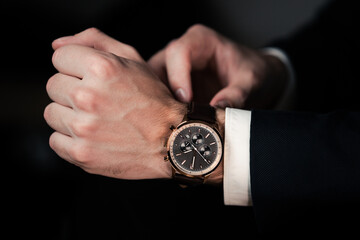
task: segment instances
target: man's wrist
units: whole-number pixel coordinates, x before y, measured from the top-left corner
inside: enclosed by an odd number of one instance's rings
[[[160,135],[161,141],[163,145],[162,151],[160,155],[159,159],[163,159],[167,154],[167,150],[166,147],[167,141],[171,133],[171,131],[170,127],[172,126],[176,126],[181,123],[187,111],[187,105],[184,103],[178,102],[180,101],[173,100],[173,101],[167,104],[167,109],[163,112],[164,114],[163,119],[164,117],[164,122],[163,126],[164,130]],[[171,165],[169,161],[162,161],[161,166],[164,172],[164,178],[172,178],[172,169]]]
[[[181,123],[183,119],[187,112],[187,104],[179,102],[180,101],[174,100],[166,106],[170,106],[168,107],[168,111],[164,114],[166,114],[165,119],[166,117],[166,122],[167,126],[166,127],[169,132],[170,130],[170,126],[176,126]]]

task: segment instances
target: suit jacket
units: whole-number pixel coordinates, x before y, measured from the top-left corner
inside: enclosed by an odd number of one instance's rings
[[[266,234],[271,233],[296,235],[303,234],[315,234],[353,233],[358,231],[359,225],[360,182],[360,98],[359,57],[359,16],[355,2],[345,1],[333,1],[321,12],[315,20],[289,39],[276,43],[276,45],[287,53],[293,65],[297,78],[297,86],[295,112],[282,112],[253,110],[251,123],[250,162],[252,197],[257,225],[260,232]]]

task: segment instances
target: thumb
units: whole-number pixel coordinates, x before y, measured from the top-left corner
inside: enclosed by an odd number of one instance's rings
[[[217,93],[210,102],[211,107],[212,106],[217,107],[225,109],[227,107],[242,108],[244,105],[245,100],[247,95],[243,90],[238,87],[234,86],[226,86],[228,87],[224,88]]]
[[[57,39],[52,42],[52,46],[54,50],[65,45],[76,44],[91,47],[101,51],[109,52],[121,57],[139,61],[143,61],[142,57],[139,54],[132,46],[122,43],[107,35],[99,30],[95,28],[89,28],[73,36],[69,36],[63,37]]]

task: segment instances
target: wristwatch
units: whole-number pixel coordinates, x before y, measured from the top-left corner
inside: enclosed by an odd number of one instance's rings
[[[192,102],[189,106],[182,122],[177,127],[173,126],[169,128],[173,131],[167,141],[167,156],[163,159],[170,162],[173,169],[173,178],[182,186],[202,185],[210,175],[219,165],[222,159],[223,153],[223,144],[222,137],[219,132],[216,117],[216,112],[214,108],[209,105],[206,105]]]

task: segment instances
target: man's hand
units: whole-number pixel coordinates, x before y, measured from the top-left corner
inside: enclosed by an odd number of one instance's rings
[[[171,166],[162,160],[166,152],[164,145],[165,138],[170,134],[169,126],[180,123],[186,110],[185,105],[174,100],[169,90],[150,69],[134,48],[113,39],[95,29],[89,29],[77,35],[58,39],[53,42],[54,53],[52,61],[54,66],[59,72],[50,78],[47,84],[47,91],[50,97],[54,102],[48,105],[43,114],[48,124],[56,131],[50,137],[50,146],[59,156],[91,173],[125,179],[171,178]]]
[[[193,25],[183,36],[178,39],[173,41],[166,47],[153,56],[148,62],[153,69],[160,78],[169,85],[177,98],[183,102],[190,102],[193,98],[197,101],[207,102],[211,105],[224,108],[226,107],[251,108],[255,107],[268,108],[273,107],[277,102],[286,84],[286,72],[281,62],[275,58],[264,54],[258,51],[242,46],[236,44],[203,25]]]

